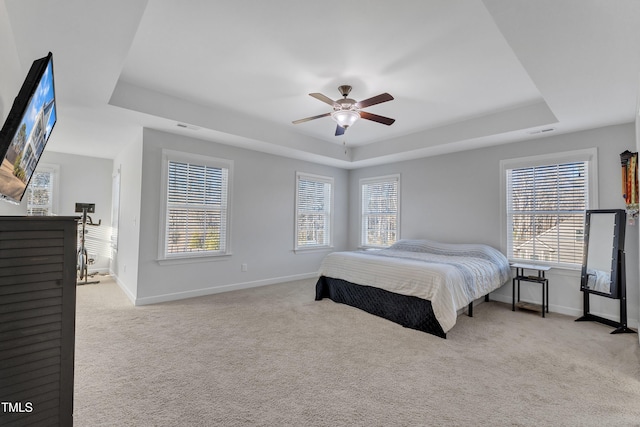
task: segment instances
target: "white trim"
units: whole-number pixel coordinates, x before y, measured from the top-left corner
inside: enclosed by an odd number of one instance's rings
[[[59,197],[60,165],[56,164],[44,163],[39,163],[35,169],[34,173],[39,172],[48,172],[51,174],[53,183],[51,190],[51,215],[58,215]]]
[[[597,158],[597,147],[584,149],[553,153],[547,153],[540,155],[529,156],[500,160],[500,165],[507,164],[509,169],[513,169],[527,167],[545,166],[550,164],[565,163],[581,161],[591,161]]]
[[[119,234],[120,206],[121,184],[121,164],[112,176],[112,196],[111,219],[111,225],[110,242],[112,250],[117,251],[118,248]]]
[[[160,258],[156,260],[160,265],[174,265],[196,263],[216,261],[223,261],[229,259],[233,253],[229,252],[218,254],[201,253],[195,252],[192,254],[175,256],[164,258]]]
[[[363,178],[359,179],[359,223],[360,243],[359,248],[366,249],[379,249],[381,246],[366,245],[364,241],[363,228],[363,190],[363,185],[381,182],[397,181],[397,207],[396,222],[397,226],[396,233],[396,241],[401,240],[401,174],[391,174],[389,175],[379,176],[375,177]]]
[[[279,277],[248,282],[244,282],[220,286],[203,288],[195,290],[171,293],[147,297],[136,298],[134,302],[135,306],[140,306],[171,301],[209,295],[236,290],[252,288],[300,280],[312,279],[319,277],[316,271],[311,273],[301,274]]]
[[[297,248],[293,250],[294,253],[299,254],[307,253],[322,252],[330,252],[334,250],[334,246],[313,246],[311,247],[307,247]]]
[[[125,294],[129,300],[134,306],[136,302],[136,297],[124,283],[114,272],[110,272],[110,276],[114,279],[116,283],[119,287]]]
[[[588,170],[588,204],[587,209],[598,209],[599,204],[598,195],[598,149],[592,148],[524,157],[500,160],[499,164],[500,170],[500,242],[502,253],[508,253],[508,247],[506,227],[507,219],[506,205],[507,201],[506,195],[507,189],[506,170],[512,169],[541,166],[555,164],[586,161]],[[550,265],[555,268],[563,268],[572,270],[576,269],[574,266],[551,263],[546,263],[540,260],[539,264]]]
[[[205,258],[208,260],[221,256],[226,257],[231,255],[231,228],[232,216],[233,172],[234,161],[230,160],[212,157],[199,154],[163,149],[162,152],[162,157],[159,216],[158,249],[158,254],[157,261],[163,264],[171,260],[178,264],[180,260],[196,260]],[[227,218],[225,242],[225,252],[216,254],[208,253],[181,254],[177,255],[167,256],[166,251],[166,227],[168,167],[169,161],[178,162],[182,162],[217,168],[224,168],[228,170],[227,198]]]
[[[390,181],[395,179],[400,180],[400,175],[399,173],[397,174],[392,174],[381,176],[362,178],[359,179],[360,184],[370,183],[383,182]]]
[[[552,313],[556,313],[569,316],[575,318],[581,317],[584,313],[583,308],[577,308],[561,305],[549,303],[549,311]],[[490,301],[495,301],[511,305],[512,301],[512,296],[505,294],[491,293],[489,297]],[[610,313],[600,312],[595,312],[591,311],[590,313],[601,317],[610,319],[614,321],[619,321],[619,318],[615,318],[615,316]],[[638,328],[640,320],[632,318],[628,318],[628,326],[632,328]],[[540,304],[540,300],[536,301],[530,301],[533,303]]]
[[[334,178],[332,177],[318,175],[297,171],[296,170],[294,205],[294,251],[295,253],[307,251],[320,250],[328,250],[333,248],[334,236],[334,199],[335,189]],[[320,245],[298,246],[298,239],[297,235],[298,229],[298,204],[299,182],[302,177],[311,180],[330,184],[331,189],[330,193],[329,220],[329,224],[328,243]]]

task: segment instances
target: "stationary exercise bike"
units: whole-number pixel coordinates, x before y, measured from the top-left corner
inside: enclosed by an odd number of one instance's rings
[[[101,219],[95,224],[92,219],[87,213],[95,213],[95,204],[81,203],[76,203],[75,208],[75,212],[82,212],[81,230],[79,232],[80,242],[80,246],[77,252],[77,270],[80,281],[85,280],[82,282],[78,282],[77,285],[96,284],[101,282],[99,281],[88,281],[89,274],[88,273],[88,264],[92,261],[88,257],[88,253],[85,245],[86,225],[97,226],[101,225]]]

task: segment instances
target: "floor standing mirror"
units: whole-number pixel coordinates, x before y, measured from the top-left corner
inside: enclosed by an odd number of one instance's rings
[[[581,290],[583,294],[583,303],[584,315],[575,321],[595,321],[609,325],[617,328],[611,333],[636,333],[627,326],[626,278],[624,249],[626,218],[626,211],[619,209],[614,210],[590,210],[586,211],[583,261],[581,279]],[[620,322],[590,314],[589,299],[592,294],[604,297],[620,300]]]

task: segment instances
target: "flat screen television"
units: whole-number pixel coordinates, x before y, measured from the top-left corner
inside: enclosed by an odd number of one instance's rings
[[[16,98],[0,132],[0,158],[2,162],[0,166],[0,199],[16,204],[20,203],[24,195],[49,138],[57,119],[54,84],[53,59],[50,51],[47,56],[34,61]]]

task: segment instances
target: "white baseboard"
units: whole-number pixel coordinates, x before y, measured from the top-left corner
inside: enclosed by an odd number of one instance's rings
[[[312,279],[318,276],[317,272],[272,278],[255,281],[239,283],[166,294],[147,297],[137,298],[118,277],[113,272],[109,272],[116,282],[126,295],[131,302],[136,306],[140,306],[196,297],[243,289],[253,288],[263,286],[299,280]],[[583,315],[582,308],[576,308],[551,304],[549,308],[550,312],[562,314],[577,318]],[[511,304],[512,300],[510,295],[505,295],[497,294],[490,294],[490,300]],[[628,318],[628,327],[638,329],[639,325],[638,319],[632,318]],[[592,312],[594,315],[606,318],[610,318],[611,314],[598,313]],[[484,298],[479,298],[474,305],[484,302]],[[466,310],[465,306],[460,312]],[[611,319],[615,321],[619,321],[619,319]]]
[[[116,283],[121,289],[125,294],[130,301],[135,305],[136,301],[136,297],[127,287],[121,280],[114,272],[110,271],[109,273],[111,277],[115,280]]]
[[[583,314],[582,308],[576,308],[551,304],[549,306],[549,311],[577,318],[581,317]],[[512,304],[512,299],[510,295],[490,294],[490,300],[491,300]],[[638,319],[630,318],[628,316],[628,327],[637,329],[639,324]],[[594,312],[591,312],[591,314],[601,317],[606,318],[611,318],[611,314],[607,314]],[[619,319],[612,318],[613,321],[619,322]]]
[[[214,294],[236,290],[245,289],[275,284],[299,280],[310,279],[318,277],[318,272],[271,278],[255,281],[232,284],[214,287],[203,288],[199,289],[153,296],[149,297],[134,298],[132,300],[136,306],[148,305],[153,304],[183,299],[196,297]]]

